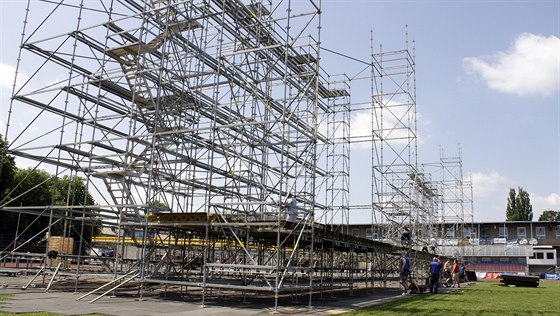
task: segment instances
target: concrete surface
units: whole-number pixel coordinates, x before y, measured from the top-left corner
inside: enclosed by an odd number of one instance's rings
[[[224,295],[209,296],[206,301],[205,308],[201,306],[201,295],[171,293],[165,298],[160,286],[155,290],[147,289],[144,300],[138,300],[138,291],[129,289],[117,290],[117,297],[106,296],[93,303],[88,302],[95,297],[95,294],[77,302],[76,299],[89,291],[92,285],[88,288],[80,288],[78,293],[74,293],[74,281],[68,280],[55,281],[49,292],[44,291],[49,278],[43,286],[42,277],[34,281],[35,288],[21,289],[33,276],[0,276],[0,294],[10,294],[10,299],[1,306],[0,310],[8,312],[25,312],[44,311],[68,315],[76,315],[92,313],[107,315],[139,316],[168,314],[173,315],[226,315],[231,316],[244,315],[248,316],[257,315],[269,315],[273,313],[291,315],[334,315],[383,303],[401,299],[405,299],[415,295],[401,296],[401,291],[396,288],[376,288],[365,291],[355,291],[354,295],[349,296],[347,290],[336,294],[337,298],[325,294],[323,299],[314,296],[311,310],[308,306],[309,295],[298,296],[299,302],[294,302],[292,298],[287,297],[280,300],[277,312],[274,311],[274,300],[260,297],[246,299]],[[442,289],[446,291],[451,289]]]

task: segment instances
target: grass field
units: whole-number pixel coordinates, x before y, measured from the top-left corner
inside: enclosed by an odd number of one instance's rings
[[[415,295],[409,298],[392,303],[376,306],[368,309],[345,314],[345,316],[384,315],[429,315],[433,316],[454,315],[544,315],[560,315],[560,281],[541,281],[538,288],[518,287],[507,287],[496,281],[482,281],[448,294],[427,294]]]

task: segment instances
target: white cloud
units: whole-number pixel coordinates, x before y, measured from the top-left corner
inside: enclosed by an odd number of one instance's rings
[[[507,192],[508,188],[509,181],[507,177],[502,175],[495,171],[491,171],[487,173],[481,172],[474,172],[472,175],[473,193],[475,201],[477,197],[482,197],[489,196],[497,192]],[[505,194],[503,198],[507,197]]]
[[[12,65],[4,64],[0,63],[0,89],[11,89],[13,84],[15,72],[15,67],[11,66]]]
[[[414,112],[408,108],[408,104],[407,100],[393,100],[385,102],[382,120],[380,120],[381,116],[378,109],[374,118],[370,109],[358,111],[353,111],[350,118],[350,136],[353,142],[352,147],[360,149],[370,149],[371,145],[372,129],[378,129],[378,131],[385,140],[393,145],[400,146],[405,146],[409,144],[408,138],[413,136],[408,128],[413,129],[414,120]],[[423,127],[428,126],[432,123],[423,117],[420,112],[416,112],[416,121],[417,127]],[[418,142],[424,141],[430,137],[428,135],[418,136],[420,132],[416,131],[417,139]],[[337,137],[342,137],[341,132]]]
[[[546,37],[529,33],[522,33],[516,40],[513,46],[505,52],[500,51],[489,57],[470,57],[464,58],[463,63],[465,70],[469,73],[478,75],[485,81],[489,88],[506,93],[521,95],[548,95],[560,89],[560,39],[555,36]]]
[[[2,98],[7,95],[4,93],[11,93],[13,86],[15,75],[16,68],[8,64],[0,63],[0,90],[2,94]],[[20,71],[17,78],[16,87],[19,88],[30,78]]]
[[[432,121],[426,118],[419,112],[416,113],[417,123],[417,139],[418,145],[423,145],[427,143],[432,137],[432,135],[426,132],[426,129],[432,125]]]
[[[350,133],[351,137],[365,137],[369,138],[372,134],[372,117],[370,112],[366,112],[362,111],[355,114],[351,115],[350,128]]]
[[[530,193],[529,196],[530,196],[531,204],[535,213],[541,214],[542,211],[550,209],[560,211],[560,195],[556,193],[552,193],[546,196],[543,196],[536,193]],[[533,218],[538,219],[538,215]]]

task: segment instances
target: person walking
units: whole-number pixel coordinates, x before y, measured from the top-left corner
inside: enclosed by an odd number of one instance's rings
[[[450,287],[452,284],[452,264],[450,260],[451,259],[447,259],[443,266],[443,272],[442,274],[443,282],[442,282],[445,287]]]
[[[407,295],[409,290],[408,285],[408,280],[410,276],[410,269],[411,265],[410,260],[405,251],[399,261],[399,265],[400,283],[403,287],[405,291],[401,294],[403,295]]]
[[[443,267],[444,271],[449,271],[451,276],[452,264],[451,262],[450,259],[447,259],[445,262]]]
[[[461,265],[459,269],[459,281],[461,282],[465,282],[467,281],[466,277],[465,268],[465,264],[463,263],[461,263]]]
[[[460,271],[460,267],[457,259],[455,259],[454,262],[452,269],[452,273],[453,283],[452,287],[455,287],[456,284],[459,289],[460,287],[460,277],[459,273]]]
[[[441,266],[438,261],[438,257],[434,257],[433,260],[430,265],[429,271],[430,275],[429,282],[429,289],[430,293],[437,294],[439,286],[440,272]]]
[[[405,224],[401,233],[401,246],[405,247],[409,247],[411,242],[411,229],[406,225]]]
[[[432,253],[435,253],[436,252],[437,244],[438,246],[437,241],[436,239],[432,237],[430,240],[430,249]]]

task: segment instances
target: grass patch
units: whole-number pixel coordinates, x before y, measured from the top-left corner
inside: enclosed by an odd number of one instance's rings
[[[345,316],[384,315],[499,315],[558,315],[560,308],[560,282],[541,282],[537,288],[521,287],[507,287],[496,281],[479,282],[464,289],[462,288],[452,293],[432,295],[428,294],[416,295],[410,298],[372,307],[367,309],[344,314]]]

